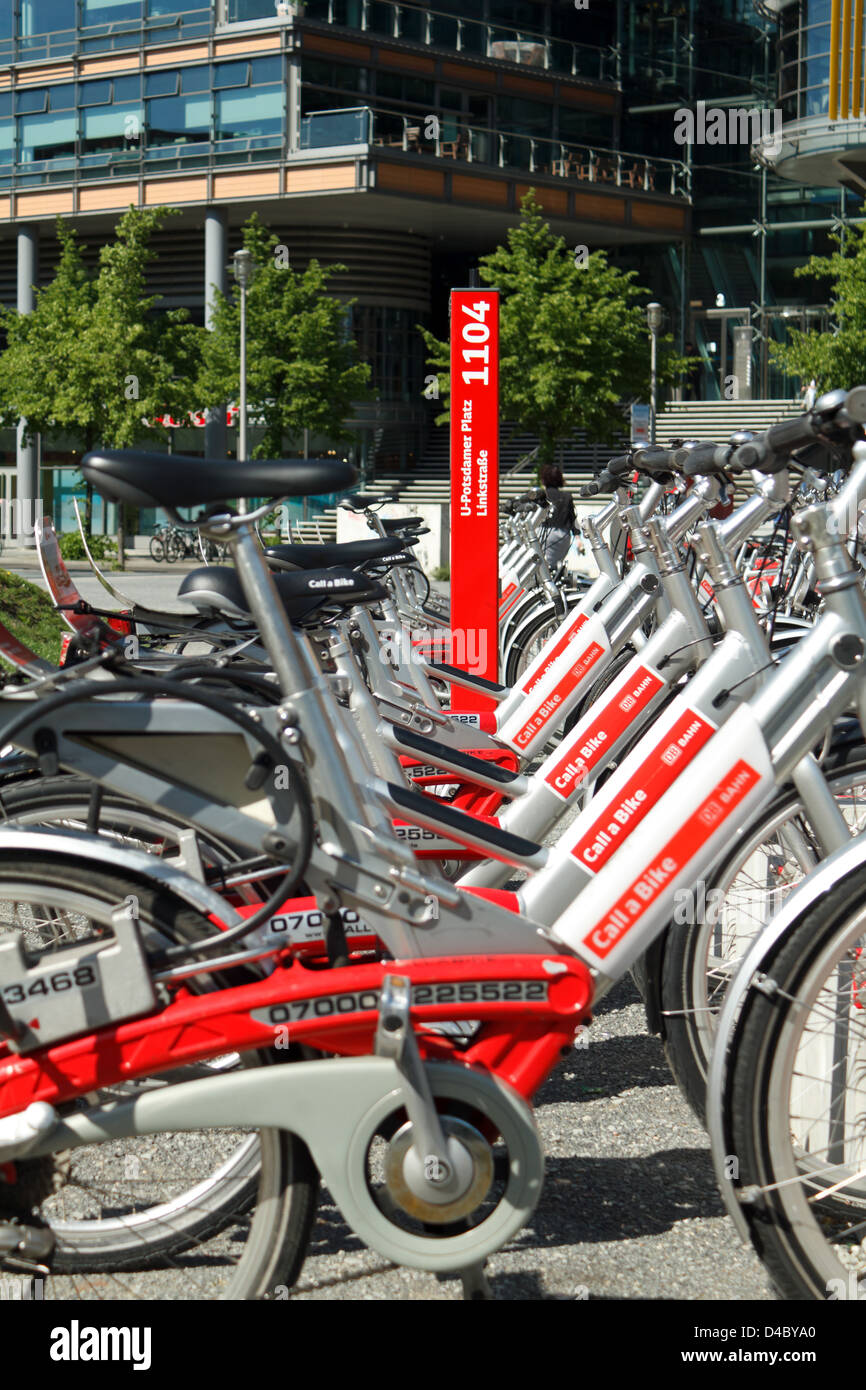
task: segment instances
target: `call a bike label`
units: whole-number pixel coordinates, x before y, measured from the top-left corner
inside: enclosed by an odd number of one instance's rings
[[[579,740],[572,743],[565,753],[559,755],[545,774],[545,781],[556,794],[567,800],[605,757],[638,714],[644,710],[664,685],[662,678],[650,668],[640,667],[634,674],[626,689],[621,688]]]
[[[642,820],[716,731],[717,727],[693,710],[686,710],[675,722],[624,786],[592,819],[587,829],[581,831],[579,839],[572,845],[570,853],[589,871],[596,874],[607,862],[622,842]],[[585,821],[582,815],[577,823],[578,830]]]
[[[741,759],[714,788],[676,833],[657,853],[603,917],[583,939],[583,944],[598,957],[605,958],[655,902],[675,876],[683,870],[709,838],[761,780],[761,774]]]
[[[514,737],[512,742],[518,749],[525,750],[546,726],[566,698],[603,655],[605,650],[598,642],[592,642],[589,646],[563,676],[537,709],[532,717]]]
[[[542,652],[538,660],[545,663],[537,670],[531,669],[520,685],[520,689],[526,694],[531,693],[566,649],[571,639],[588,621],[588,615],[579,612],[568,626],[566,630],[555,644],[550,652]]]

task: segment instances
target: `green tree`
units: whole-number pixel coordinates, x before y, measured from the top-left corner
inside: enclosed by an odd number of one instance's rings
[[[828,297],[834,328],[822,333],[789,329],[786,344],[770,343],[770,357],[789,374],[808,381],[814,378],[819,391],[860,384],[866,374],[866,226],[851,225],[845,230],[844,244],[840,234],[830,235],[838,249],[827,256],[813,256],[795,271],[796,277],[830,281]]]
[[[354,403],[369,396],[370,365],[359,362],[347,322],[350,303],[342,302],[327,291],[330,278],[346,266],[324,267],[314,258],[303,272],[296,272],[289,264],[288,250],[253,214],[243,229],[244,246],[252,253],[256,272],[247,291],[247,394],[249,414],[264,421],[264,434],[254,452],[257,457],[280,456],[285,437],[297,441],[305,429],[325,434],[333,440],[352,438],[343,423]],[[239,397],[240,301],[217,293],[212,329],[205,337],[199,393],[201,404],[211,407]]]
[[[522,201],[520,222],[508,231],[506,243],[480,259],[480,277],[486,284],[500,288],[500,393],[502,418],[540,438],[539,463],[552,460],[557,444],[581,429],[591,438],[610,443],[623,433],[622,400],[649,396],[649,349],[645,310],[639,302],[647,293],[635,283],[635,272],[624,272],[609,264],[606,252],[568,247],[563,238],[554,236],[531,189]],[[437,372],[440,397],[449,398],[449,346],[421,327],[431,365]],[[660,340],[659,382],[672,379],[685,363],[671,352],[670,337]],[[448,407],[437,422],[451,418]]]
[[[57,232],[62,251],[55,278],[37,293],[34,311],[29,316],[3,309],[0,321],[8,343],[0,358],[0,393],[5,424],[24,416],[29,435],[64,432],[79,438],[85,451],[98,446],[123,448],[148,440],[165,440],[165,429],[146,422],[164,413],[183,414],[195,406],[195,381],[198,371],[201,330],[189,323],[186,309],[156,313],[158,296],[146,295],[146,269],[153,256],[150,241],[168,210],[130,208],[117,225],[114,241],[101,249],[96,275],[87,272],[75,232],[58,219]],[[92,494],[87,488],[86,527],[91,528]]]

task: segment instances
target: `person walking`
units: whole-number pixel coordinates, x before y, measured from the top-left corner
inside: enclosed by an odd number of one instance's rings
[[[548,464],[542,467],[540,478],[543,491],[538,500],[544,500],[548,508],[541,534],[544,557],[551,571],[555,572],[567,553],[574,533],[576,516],[573,495],[566,487],[562,471],[557,465]]]

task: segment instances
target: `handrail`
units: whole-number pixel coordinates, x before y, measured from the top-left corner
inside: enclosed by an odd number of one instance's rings
[[[515,61],[522,66],[534,66],[601,81],[611,81],[614,64],[610,47],[579,43],[526,29],[458,16],[408,0],[377,0],[375,11],[368,0],[361,0],[359,24],[340,25],[339,0],[308,0],[300,18],[364,32],[386,33],[389,37],[449,48],[459,53],[479,54],[479,45],[471,42],[472,34],[483,41],[481,56],[492,57],[500,61],[510,61],[507,55],[490,52],[494,45],[516,45]],[[440,21],[454,30],[454,44],[437,44],[433,38],[434,23]],[[376,26],[374,14],[385,6],[391,11],[389,23]],[[588,65],[596,70],[594,74],[581,70],[581,58],[585,54],[589,60]],[[568,55],[565,64],[554,60],[559,49]],[[407,33],[405,19],[415,20],[415,32]],[[524,63],[520,52],[524,47],[528,50],[526,57],[541,60]]]
[[[690,200],[689,171],[685,164],[664,158],[550,140],[454,121],[452,138],[444,138],[442,121],[427,140],[422,138],[424,119],[381,108],[361,106],[314,112],[303,118],[305,131],[314,130],[318,117],[367,117],[335,145],[308,145],[299,153],[313,155],[329,148],[368,148],[374,144],[385,149],[507,169],[512,168],[638,191],[663,193]],[[25,164],[9,164],[10,176],[0,176],[1,186],[26,187],[39,175],[54,183],[106,178],[106,170],[130,173],[147,170],[162,162],[180,167],[215,167],[224,155],[235,155],[240,162],[286,159],[284,134],[236,137],[218,141],[199,140],[147,145],[147,131],[134,148],[74,155],[66,154]],[[395,133],[390,145],[386,143],[388,121]]]
[[[387,148],[382,118],[400,125],[400,134],[395,136],[390,145],[406,153],[427,154],[502,167],[528,168],[530,172],[547,172],[566,178],[573,176],[588,182],[652,191],[661,191],[690,200],[690,170],[684,162],[597,146],[580,145],[479,126],[462,121],[437,120],[428,139],[421,135],[427,120],[421,115],[414,117],[402,112],[366,105],[311,113],[303,121],[313,123],[317,116],[349,116],[368,111],[373,119],[372,127],[373,141]],[[515,164],[509,156],[509,146],[525,150],[525,162]],[[454,139],[443,138],[443,125],[454,130]],[[660,177],[667,182],[667,188],[656,188]]]
[[[540,443],[527,453],[517,460],[517,462],[506,470],[506,476],[511,476],[523,471],[531,462],[535,461],[540,450]]]

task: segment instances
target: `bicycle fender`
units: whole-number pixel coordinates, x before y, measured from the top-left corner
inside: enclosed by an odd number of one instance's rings
[[[16,860],[24,853],[46,853],[104,868],[112,868],[157,885],[183,900],[186,905],[227,927],[240,924],[243,919],[227,901],[210,888],[165,861],[143,852],[126,848],[80,831],[58,830],[47,827],[36,830],[8,828],[0,829],[0,856],[7,855]]]

